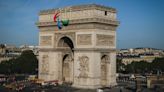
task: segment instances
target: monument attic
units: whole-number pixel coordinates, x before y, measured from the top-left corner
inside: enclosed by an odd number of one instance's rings
[[[87,5],[72,6],[68,7],[55,9],[44,10],[40,11],[39,16],[39,21],[36,23],[40,31],[39,34],[39,44],[40,48],[39,55],[39,79],[43,79],[45,81],[57,80],[62,83],[63,82],[67,82],[72,83],[72,87],[83,88],[92,88],[107,87],[116,85],[116,29],[119,23],[116,18],[116,9],[108,7],[94,4],[89,4]]]

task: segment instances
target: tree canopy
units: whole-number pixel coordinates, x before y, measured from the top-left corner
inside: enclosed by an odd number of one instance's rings
[[[33,52],[34,51],[28,50],[24,51],[23,51],[21,55],[18,57],[14,59],[11,59],[6,61],[2,61],[0,64],[0,73],[3,74],[32,74],[37,73],[38,63],[38,61],[36,57]]]
[[[164,57],[162,58],[155,58],[151,63],[144,61],[139,61],[141,62],[135,61],[134,61],[131,63],[127,65],[124,65],[121,60],[117,60],[117,72],[122,73],[138,73],[142,74],[149,73],[157,73],[158,71],[163,72],[164,72],[164,65],[163,67],[164,63]],[[124,69],[121,68],[122,66],[123,68]]]

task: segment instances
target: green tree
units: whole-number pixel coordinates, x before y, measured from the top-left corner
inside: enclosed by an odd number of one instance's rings
[[[36,57],[32,51],[30,50],[26,50],[28,51],[23,51],[20,57],[17,58],[16,61],[17,66],[15,66],[18,73],[35,73],[37,68],[38,68],[38,61]]]
[[[125,71],[125,65],[122,61],[122,59],[117,59],[116,61],[116,65],[117,73],[124,73]]]
[[[126,67],[126,71],[129,73],[143,73],[147,71],[148,71],[148,70],[150,67],[150,63],[146,62],[147,61],[143,61],[137,62],[139,61],[133,61],[132,63],[127,65]]]
[[[164,57],[160,58],[155,58],[152,63],[152,66],[150,66],[154,69],[152,70],[157,70],[155,71],[159,70],[163,72],[164,72]]]
[[[15,59],[11,59],[7,61],[2,61],[0,64],[0,73],[5,74],[13,74],[17,73],[22,74],[32,74],[37,73],[38,63],[38,61],[36,57],[33,52],[34,51],[28,50],[24,51],[23,51],[21,55],[17,58]]]
[[[164,58],[158,58],[154,59],[152,63],[151,63],[144,61],[139,61],[141,62],[134,61],[130,64],[126,65],[126,71],[129,73],[142,73],[143,74],[148,73],[152,73],[153,70],[155,72],[160,71],[164,71],[164,66],[163,68],[164,62]]]

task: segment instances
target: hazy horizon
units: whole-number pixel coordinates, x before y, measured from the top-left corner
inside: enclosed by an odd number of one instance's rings
[[[164,21],[164,17],[163,19],[164,14],[163,9],[164,11],[164,1],[162,0],[157,0],[159,1],[153,0],[73,0],[62,0],[64,1],[58,0],[43,0],[39,1],[27,0],[13,0],[15,1],[7,0],[0,0],[0,18],[1,16],[0,29],[1,33],[0,34],[0,44],[9,44],[19,46],[24,44],[31,45],[38,45],[38,35],[39,31],[35,24],[38,20],[38,14],[40,10],[48,9],[57,8],[76,5],[87,4],[91,4],[91,3],[103,5],[110,7],[116,8],[118,12],[117,15],[118,19],[120,22],[120,24],[117,30],[117,48],[120,49],[128,48],[147,47],[160,49],[164,49],[164,39],[163,41],[164,27],[163,25]]]

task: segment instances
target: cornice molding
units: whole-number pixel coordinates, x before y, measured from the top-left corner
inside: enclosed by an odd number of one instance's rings
[[[59,30],[62,31],[74,30],[89,29],[97,29],[111,31],[116,31],[116,28],[118,27],[110,25],[105,25],[97,23],[91,23],[93,24],[89,23],[91,24],[86,23],[86,24],[72,25],[70,25],[66,27],[64,27],[61,29]],[[45,27],[41,26],[43,27],[38,27],[40,28],[40,32],[45,32],[50,31],[48,32],[52,31],[56,31],[60,29],[57,28],[57,26],[43,26]]]
[[[92,23],[106,24],[109,25],[118,26],[119,25],[119,21],[109,20],[110,19],[96,18],[84,18],[86,19],[82,19],[70,20],[69,24],[72,25],[79,24]],[[39,27],[52,26],[57,26],[57,23],[53,22],[38,22],[35,24]]]
[[[105,52],[116,52],[116,49],[114,48],[74,48],[73,51],[77,52],[76,51],[78,52],[79,51],[92,51]],[[67,51],[65,52],[70,51],[71,51],[71,49],[67,48],[40,48],[40,50],[38,51],[43,52],[47,52],[51,51],[49,52],[58,51],[65,51],[63,52]]]

